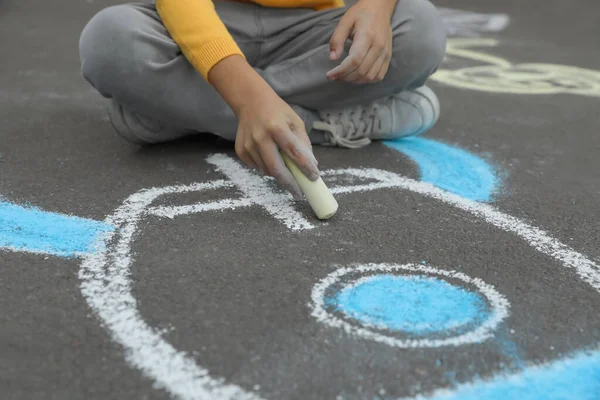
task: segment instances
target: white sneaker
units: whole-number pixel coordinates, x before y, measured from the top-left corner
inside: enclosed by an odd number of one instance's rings
[[[382,140],[395,139],[408,136],[418,135],[430,129],[438,120],[440,112],[439,100],[433,91],[425,86],[412,90],[408,90],[393,96],[376,101],[368,105],[355,106],[334,110],[327,110],[319,113],[321,120],[313,123],[314,129],[324,132],[326,138],[324,145],[336,146],[350,148],[359,148],[370,144],[372,140]]]

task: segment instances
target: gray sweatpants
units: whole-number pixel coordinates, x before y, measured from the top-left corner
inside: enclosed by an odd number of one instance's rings
[[[433,5],[427,0],[399,0],[392,19],[393,41],[393,56],[387,75],[381,82],[363,85],[328,80],[325,73],[340,63],[329,60],[329,39],[347,8],[323,10],[265,8],[254,4],[215,0],[216,11],[251,64],[282,99],[294,107],[309,129],[319,110],[366,103],[423,85],[441,62],[445,53],[445,34],[442,22]],[[212,86],[204,80],[184,56],[163,25],[154,5],[142,4],[126,4],[106,8],[95,15],[85,28],[80,38],[80,53],[83,75],[101,94],[147,120],[156,121],[155,130],[147,141],[154,142],[171,140],[191,132],[212,132],[230,140],[235,139],[238,122],[233,112]],[[345,56],[349,48],[348,41]]]

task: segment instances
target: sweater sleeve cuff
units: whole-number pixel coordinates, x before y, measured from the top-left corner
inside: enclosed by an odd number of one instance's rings
[[[208,79],[208,75],[213,66],[225,58],[234,55],[239,55],[244,56],[239,47],[232,38],[221,37],[209,41],[198,48],[192,50],[192,59],[191,61],[195,68],[200,72],[204,79]]]

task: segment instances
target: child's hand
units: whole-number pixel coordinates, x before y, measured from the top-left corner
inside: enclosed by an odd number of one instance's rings
[[[360,0],[357,4],[350,8],[342,18],[334,32],[330,42],[330,58],[337,61],[343,53],[345,41],[351,38],[353,42],[348,55],[341,64],[329,71],[327,75],[329,79],[357,83],[367,83],[380,81],[385,77],[390,63],[392,52],[392,39],[391,18],[397,0]]]
[[[236,153],[249,166],[260,169],[264,173],[274,177],[281,186],[289,191],[296,198],[302,198],[302,192],[284,162],[280,152],[285,152],[310,180],[316,180],[319,175],[316,160],[312,152],[311,144],[302,120],[286,102],[282,100],[264,80],[241,56],[235,55],[222,60],[211,69],[208,78],[237,116],[239,122],[235,145]]]
[[[265,96],[251,105],[241,109],[238,117],[239,123],[235,146],[236,152],[242,161],[252,167],[260,169],[263,173],[274,177],[281,186],[286,189],[296,198],[302,198],[302,192],[284,162],[279,152],[280,150],[286,153],[298,166],[310,180],[316,180],[319,175],[317,161],[312,152],[312,148],[302,120],[286,102],[273,93]]]

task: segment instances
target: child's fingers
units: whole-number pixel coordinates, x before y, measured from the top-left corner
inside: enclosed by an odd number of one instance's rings
[[[381,75],[381,71],[384,67],[386,61],[385,53],[382,53],[375,61],[371,67],[368,71],[363,77],[356,81],[356,83],[371,83],[376,82],[382,80]]]
[[[348,82],[358,82],[365,79],[368,74],[377,62],[381,55],[379,53],[374,47],[371,47],[368,52],[364,59],[362,64],[356,69],[341,79]]]
[[[307,177],[311,181],[318,179],[319,175],[316,159],[312,153],[310,146],[305,146],[302,142],[292,131],[289,125],[285,125],[275,131],[271,132],[273,139],[280,150],[286,153],[296,164],[299,168]]]
[[[307,151],[307,154],[313,163],[318,167],[318,161],[314,155],[312,149],[312,144],[309,137],[304,125],[303,121],[296,114],[296,122],[290,123],[290,128],[295,135]]]
[[[357,37],[350,48],[348,56],[343,60],[341,64],[331,70],[327,74],[327,78],[337,80],[342,79],[347,75],[351,73],[360,67],[364,61],[370,47],[368,40],[361,35],[357,35]]]
[[[252,161],[263,174],[269,174],[268,171],[267,167],[263,159],[260,149],[255,145],[251,145],[251,147],[249,147],[247,151],[252,160]]]
[[[318,170],[317,161],[310,149],[302,144],[299,140],[293,140],[279,146],[279,148],[289,156],[310,181],[316,181],[320,175]]]
[[[264,162],[267,174],[275,178],[279,185],[290,192],[294,198],[298,199],[302,198],[303,195],[301,190],[291,173],[286,166],[281,156],[275,143],[270,141],[261,144],[261,155]]]
[[[244,136],[238,134],[235,143],[235,149],[236,153],[241,160],[247,165],[252,168],[259,169],[259,167],[253,159],[249,152],[246,149],[245,143]]]
[[[354,24],[354,20],[347,14],[343,17],[342,17],[335,30],[330,40],[330,60],[338,60],[343,52],[345,41],[350,37]]]

